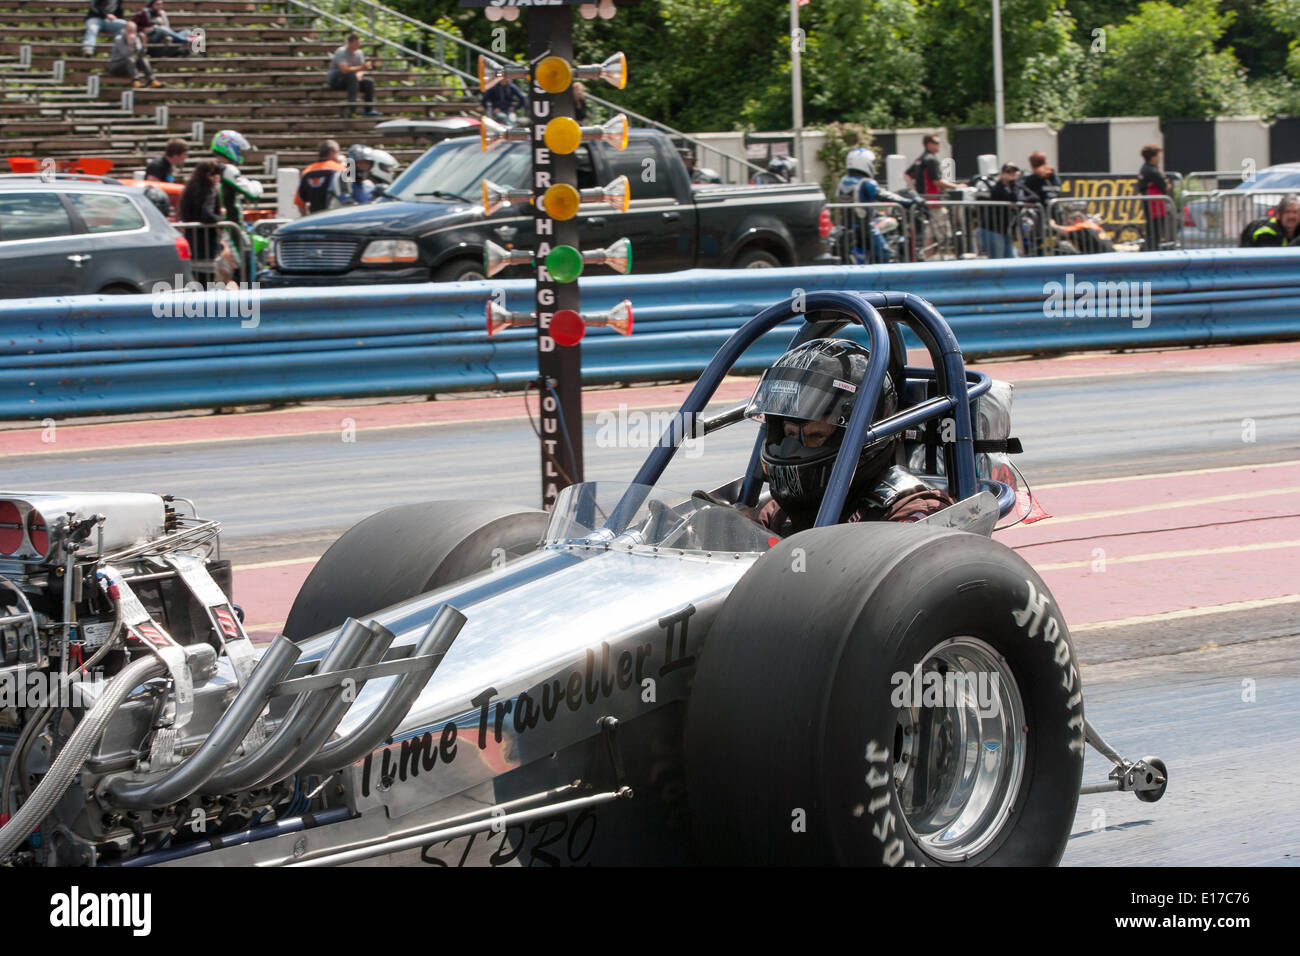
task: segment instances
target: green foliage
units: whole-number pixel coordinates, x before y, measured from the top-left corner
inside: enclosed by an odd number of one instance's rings
[[[1267,0],[1266,8],[1269,21],[1280,34],[1289,39],[1289,55],[1287,61],[1287,68],[1293,77],[1300,80],[1300,0]]]
[[[1129,0],[1001,0],[1006,116],[1008,122],[1040,121],[1055,124],[1088,115],[1206,116],[1246,112],[1284,112],[1300,105],[1300,0],[1156,0],[1138,5]],[[985,123],[994,121],[991,0],[815,0],[801,9],[804,125],[859,124],[877,128]],[[789,0],[644,0],[621,8],[612,20],[573,18],[577,58],[592,63],[621,48],[630,58],[630,83],[622,92],[594,82],[589,92],[683,130],[788,129],[792,123]],[[455,0],[388,0],[406,15],[443,25],[487,49],[503,38],[502,58],[525,59],[527,13],[515,21],[487,21],[481,11],[458,7]]]
[[[1106,45],[1088,107],[1092,115],[1157,115],[1163,117],[1206,117],[1249,111],[1245,78],[1231,50],[1215,49],[1230,17],[1219,12],[1216,0],[1189,0],[1182,8],[1161,0],[1147,0],[1122,24],[1106,29]]]
[[[804,9],[801,23],[807,34],[802,56],[805,122],[815,125],[834,122],[864,123],[881,127],[922,117],[926,95],[923,81],[925,63],[920,21],[914,0],[819,0]],[[788,113],[790,56],[786,56],[781,75],[783,81],[767,97]]]
[[[832,122],[825,126],[825,140],[816,153],[817,160],[826,166],[827,174],[820,185],[827,196],[833,196],[839,179],[845,168],[845,158],[850,150],[859,147],[870,147],[874,141],[869,129],[860,123],[840,123]]]

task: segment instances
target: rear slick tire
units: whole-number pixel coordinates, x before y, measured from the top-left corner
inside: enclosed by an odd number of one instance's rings
[[[1047,587],[1022,558],[1000,544],[978,535],[913,525],[857,524],[810,530],[786,539],[761,558],[729,595],[702,648],[686,721],[685,748],[688,791],[697,853],[704,862],[736,864],[953,865],[1054,865],[1061,858],[1073,823],[1082,775],[1084,743],[1082,693],[1069,635]]]
[[[470,501],[434,501],[390,508],[362,520],[342,535],[323,555],[304,582],[285,623],[284,635],[298,642],[340,625],[348,616],[358,618],[501,565],[534,549],[541,542],[549,517],[546,513],[513,505]]]

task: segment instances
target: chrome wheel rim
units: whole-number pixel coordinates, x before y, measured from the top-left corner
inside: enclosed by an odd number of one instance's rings
[[[1023,782],[1026,728],[1022,698],[1006,659],[984,641],[971,637],[958,637],[944,641],[931,649],[908,675],[895,675],[893,701],[898,710],[893,752],[894,786],[908,833],[923,852],[941,862],[962,862],[986,849],[1008,824]]]

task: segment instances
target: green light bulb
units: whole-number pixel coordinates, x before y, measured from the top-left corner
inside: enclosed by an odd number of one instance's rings
[[[547,270],[554,280],[561,283],[567,283],[575,281],[581,274],[583,270],[583,259],[581,253],[570,245],[558,245],[547,256],[545,262]]]

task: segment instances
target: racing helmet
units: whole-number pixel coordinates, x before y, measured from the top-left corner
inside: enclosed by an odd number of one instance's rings
[[[875,154],[871,149],[864,147],[859,147],[849,151],[846,157],[846,167],[848,171],[855,171],[869,177],[874,177],[875,165]]]
[[[220,131],[214,135],[211,145],[211,151],[215,154],[225,157],[235,164],[242,164],[244,151],[252,151],[252,145],[238,130],[226,129]]]
[[[167,194],[161,188],[150,185],[143,187],[142,191],[145,198],[160,211],[165,218],[170,218],[173,213],[172,206]]]
[[[371,148],[363,144],[354,144],[348,148],[346,155],[354,164],[366,161],[373,161],[373,157]]]
[[[375,182],[386,185],[390,185],[396,177],[400,164],[393,155],[379,148],[367,147],[372,165],[368,176]]]
[[[806,522],[816,516],[869,362],[869,349],[853,341],[839,338],[816,338],[790,349],[764,372],[746,409],[746,417],[764,422],[765,429],[760,458],[774,500],[796,520]],[[861,450],[845,506],[851,508],[863,492],[868,481],[894,461],[899,435],[868,442]],[[785,425],[789,420],[802,424],[820,422],[838,426],[822,446],[807,447],[801,436],[786,436]],[[886,374],[873,421],[895,414],[899,406],[893,369]]]

